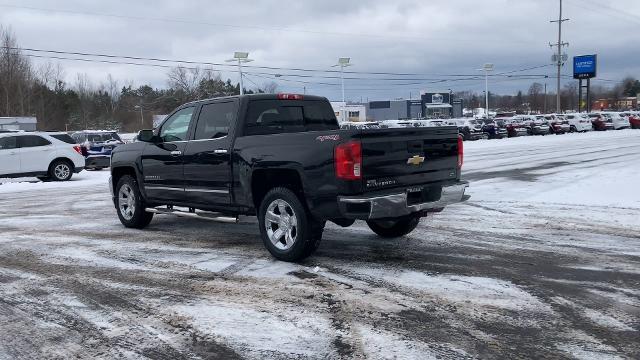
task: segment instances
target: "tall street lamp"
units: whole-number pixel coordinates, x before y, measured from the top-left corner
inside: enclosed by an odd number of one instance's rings
[[[354,65],[350,63],[350,58],[343,57],[338,59],[338,64],[331,66],[334,67],[340,67],[341,80],[342,96],[342,102],[345,102],[345,98],[344,79],[343,74],[345,66],[346,67],[352,66]]]
[[[249,53],[247,52],[236,52],[234,53],[234,57],[235,58],[226,60],[226,62],[237,62],[239,74],[240,91],[240,95],[244,94],[243,84],[242,63],[247,63],[253,61],[253,60],[248,58]]]
[[[489,103],[488,82],[488,73],[494,70],[494,65],[490,63],[485,63],[482,69],[478,69],[478,71],[484,71],[485,73],[485,97],[486,115],[485,113],[486,118],[489,118]]]
[[[342,104],[343,102],[341,114],[344,122],[348,118],[346,117],[345,110],[346,103],[345,96],[344,77],[343,75],[345,66],[346,67],[352,66],[354,65],[350,63],[350,58],[344,57],[342,57],[338,59],[338,63],[332,66],[333,67],[340,67],[341,86],[342,98]]]

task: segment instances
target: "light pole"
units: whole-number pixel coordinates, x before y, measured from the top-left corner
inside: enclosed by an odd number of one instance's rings
[[[339,66],[340,68],[341,86],[342,96],[342,103],[343,103],[341,111],[341,116],[344,122],[345,120],[346,122],[345,109],[346,104],[345,95],[344,78],[343,74],[344,72],[344,68],[347,67],[354,65],[350,63],[350,58],[342,57],[338,59],[338,64],[331,66],[335,67]]]
[[[239,74],[240,94],[241,95],[245,94],[244,93],[243,84],[242,63],[246,63],[251,62],[254,60],[248,58],[249,53],[247,52],[236,52],[234,53],[234,57],[235,58],[226,60],[226,62],[237,62]]]
[[[134,108],[135,109],[140,111],[141,126],[141,130],[144,129],[144,124],[143,111],[143,107],[140,105],[135,105]]]
[[[488,73],[494,70],[494,65],[490,63],[485,63],[482,69],[478,69],[478,71],[484,71],[485,73],[485,99],[486,113],[485,115],[488,120],[489,117],[489,103],[488,82]]]

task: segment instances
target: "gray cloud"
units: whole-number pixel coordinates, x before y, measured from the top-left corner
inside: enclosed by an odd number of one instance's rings
[[[549,63],[552,51],[547,44],[556,38],[556,27],[548,21],[557,17],[557,0],[503,0],[431,2],[403,0],[397,1],[269,1],[189,1],[181,2],[161,0],[150,2],[113,1],[94,3],[71,1],[27,1],[3,3],[19,7],[0,6],[0,24],[12,27],[21,45],[26,47],[216,62],[223,62],[237,50],[249,51],[256,65],[329,69],[339,56],[350,56],[355,65],[351,70],[420,73],[420,78],[437,78],[439,74],[480,74],[475,70],[485,62],[494,62],[498,71],[508,71]],[[570,56],[586,53],[598,53],[600,62],[599,74],[602,78],[618,80],[627,75],[640,75],[637,28],[640,23],[640,2],[633,0],[617,0],[610,5],[592,1],[565,0],[566,17],[572,18],[565,26],[565,40],[571,44],[567,51]],[[346,80],[349,99],[406,97],[424,89],[483,90],[482,80],[444,82],[414,81]],[[110,73],[120,79],[162,87],[166,80],[166,69],[111,64],[85,63],[63,60],[62,64],[70,80],[77,72],[86,73],[95,82],[101,81]],[[277,80],[283,90],[300,91],[306,85],[307,91],[338,99],[340,86],[321,85],[317,82],[337,84],[338,79],[303,79],[284,76]],[[492,81],[494,91],[505,93],[527,88],[532,80]],[[225,67],[218,69],[225,78],[237,79],[236,73]],[[70,12],[54,12],[20,7],[53,8]],[[530,71],[534,74],[553,74],[553,68]],[[259,84],[268,80],[250,74],[247,78]],[[292,80],[310,81],[314,84],[296,83]],[[571,66],[565,66],[564,73],[569,75]]]

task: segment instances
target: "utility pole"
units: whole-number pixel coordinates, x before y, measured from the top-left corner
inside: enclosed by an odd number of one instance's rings
[[[547,84],[545,81],[544,88],[544,109],[543,113],[546,114],[547,112]]]
[[[561,69],[563,65],[566,60],[566,55],[562,55],[562,48],[569,45],[569,43],[562,42],[562,23],[570,19],[563,19],[562,15],[563,9],[563,4],[562,0],[559,0],[559,15],[558,20],[549,21],[552,23],[558,23],[558,42],[555,44],[550,44],[550,47],[557,47],[557,53],[552,59],[556,62],[557,68],[557,76],[556,113],[561,114],[561,98],[560,94],[561,88]]]
[[[242,63],[247,63],[253,61],[253,60],[248,58],[249,53],[247,52],[236,52],[234,53],[234,57],[235,58],[226,60],[226,62],[237,62],[239,74],[240,95],[244,95],[243,80],[242,67]]]

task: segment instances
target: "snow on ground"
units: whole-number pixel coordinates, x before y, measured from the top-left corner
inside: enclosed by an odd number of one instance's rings
[[[640,168],[640,132],[632,130],[467,142],[463,177],[470,181],[470,200],[427,218],[408,237],[392,240],[377,239],[362,221],[347,229],[328,224],[318,253],[301,264],[281,263],[270,257],[262,245],[254,218],[242,218],[240,224],[220,224],[158,215],[146,231],[126,229],[119,223],[108,192],[108,172],[82,172],[66,183],[0,179],[0,324],[0,358],[277,358],[281,359],[360,358],[384,359],[531,358],[640,358],[640,197],[638,183]]]
[[[0,178],[0,199],[2,199],[2,194],[6,194],[20,192],[36,192],[46,190],[67,190],[74,185],[89,186],[101,186],[108,185],[109,172],[105,170],[106,171],[84,171],[73,175],[71,180],[67,182],[43,182],[35,178],[20,178],[14,179]]]

